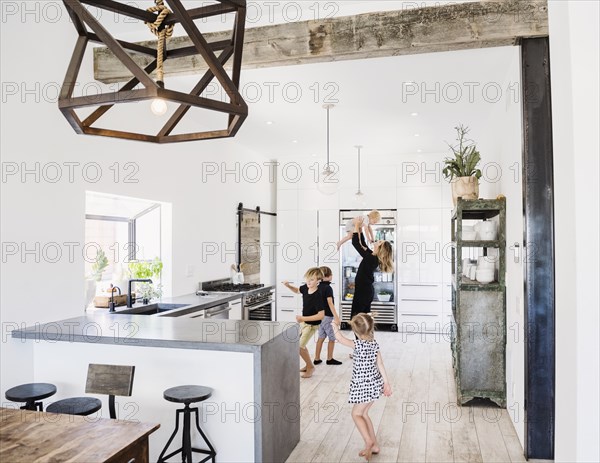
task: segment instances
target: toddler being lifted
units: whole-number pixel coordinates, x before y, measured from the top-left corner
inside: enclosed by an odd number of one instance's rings
[[[358,216],[353,219],[348,221],[345,228],[346,232],[346,237],[337,242],[337,250],[346,242],[352,239],[352,235],[355,229],[354,221],[359,220],[360,222],[359,224],[362,229],[365,236],[369,243],[373,243],[374,241],[373,232],[371,226],[378,223],[381,219],[380,213],[376,210],[372,210],[372,211],[365,215]]]

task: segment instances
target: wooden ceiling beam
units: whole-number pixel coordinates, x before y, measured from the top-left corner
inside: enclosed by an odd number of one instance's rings
[[[242,67],[246,69],[346,60],[502,46],[515,45],[523,38],[548,36],[547,0],[505,0],[452,4],[441,6],[362,14],[337,18],[287,23],[246,29]],[[94,78],[105,83],[129,81],[131,74],[107,48],[94,48]],[[165,75],[203,74],[209,66],[195,55],[165,60]],[[203,34],[208,42],[217,42],[231,39],[231,31]],[[174,37],[168,44],[169,49],[194,46],[191,39]],[[141,67],[149,64],[152,58],[137,55],[132,57]],[[156,48],[155,40],[140,43],[144,47]]]

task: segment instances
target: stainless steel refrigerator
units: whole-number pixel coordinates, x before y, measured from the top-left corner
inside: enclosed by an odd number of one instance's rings
[[[374,297],[371,307],[371,313],[375,314],[375,322],[379,325],[389,325],[391,330],[397,331],[397,306],[396,269],[391,273],[383,273],[378,268],[374,274]],[[348,328],[355,287],[354,282],[357,270],[362,258],[354,248],[351,242],[345,242],[340,251],[340,258],[341,292],[340,296],[342,317],[342,328]],[[371,226],[375,240],[387,240],[392,244],[395,267],[396,265],[396,210],[379,210],[381,218],[378,224]],[[346,224],[356,216],[368,214],[371,210],[340,210],[340,238],[347,236]]]

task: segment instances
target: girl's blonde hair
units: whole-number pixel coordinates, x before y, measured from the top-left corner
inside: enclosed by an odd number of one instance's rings
[[[382,241],[380,244],[376,255],[379,260],[379,266],[381,271],[385,273],[393,273],[394,270],[393,253],[392,245],[387,241]]]
[[[305,274],[304,277],[306,280],[314,277],[318,280],[322,280],[323,278],[323,273],[319,267],[314,267],[308,269]]]
[[[381,219],[381,215],[378,210],[373,210],[367,214],[367,216],[375,221],[375,223],[379,222]]]
[[[369,340],[374,340],[374,322],[373,318],[370,314],[366,313],[360,313],[355,315],[350,322],[350,325],[353,331],[361,338]]]

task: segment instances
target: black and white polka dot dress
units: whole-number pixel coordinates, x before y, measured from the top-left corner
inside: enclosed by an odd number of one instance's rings
[[[371,402],[378,399],[383,391],[383,379],[377,366],[377,354],[379,350],[379,346],[376,340],[368,341],[366,340],[354,339],[355,346],[353,354],[353,368],[349,396],[349,403],[364,403]]]

